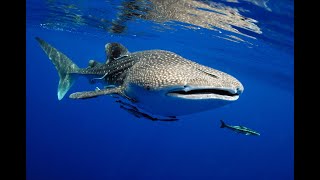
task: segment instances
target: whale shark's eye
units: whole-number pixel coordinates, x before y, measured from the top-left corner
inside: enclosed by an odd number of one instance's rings
[[[146,86],[146,90],[150,90],[150,86]]]

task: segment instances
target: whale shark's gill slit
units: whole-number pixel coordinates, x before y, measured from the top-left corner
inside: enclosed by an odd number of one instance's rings
[[[187,95],[204,94],[215,94],[227,96],[236,96],[240,95],[236,93],[232,93],[228,91],[220,89],[196,89],[198,90],[182,91],[184,90],[171,91],[170,94],[174,94]]]

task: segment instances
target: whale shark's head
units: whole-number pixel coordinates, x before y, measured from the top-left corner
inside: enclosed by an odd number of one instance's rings
[[[238,80],[231,76],[225,73],[218,71],[214,73],[198,72],[198,76],[194,78],[186,79],[184,83],[174,86],[164,86],[163,89],[167,89],[166,95],[171,97],[187,99],[194,100],[203,100],[210,99],[215,100],[233,101],[237,100],[244,89],[242,84]],[[206,77],[210,75],[212,77]]]
[[[153,50],[134,53],[131,56],[142,58],[130,70],[126,82],[126,94],[131,97],[137,100],[137,103],[145,109],[153,113],[162,115],[173,116],[183,115],[211,109],[219,107],[237,100],[244,90],[244,88],[240,81],[228,74],[194,62],[186,59],[174,53],[160,50]]]

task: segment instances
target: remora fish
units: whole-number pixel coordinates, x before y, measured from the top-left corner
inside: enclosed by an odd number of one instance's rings
[[[260,133],[257,132],[253,130],[243,126],[234,126],[228,125],[224,122],[221,120],[220,119],[221,124],[220,128],[227,128],[238,133],[244,134],[247,135],[255,135],[260,136]]]
[[[124,46],[118,43],[109,43],[105,45],[105,49],[107,58],[105,63],[100,63],[94,60],[89,60],[89,66],[85,68],[80,68],[71,60],[65,55],[37,36],[36,38],[40,45],[56,68],[60,77],[58,88],[58,99],[61,100],[71,87],[77,77],[82,76],[89,78],[90,83],[102,82],[107,87],[90,91],[72,93],[69,97],[73,99],[83,99],[96,97],[104,95],[118,95],[128,100],[133,106],[138,107],[150,113],[168,117],[174,117],[208,110],[222,106],[237,100],[244,89],[242,84],[234,77],[225,73],[186,59],[170,51],[158,50],[149,50],[130,53]]]

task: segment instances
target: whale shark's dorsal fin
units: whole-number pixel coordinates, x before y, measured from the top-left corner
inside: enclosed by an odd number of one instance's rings
[[[107,57],[106,64],[110,62],[121,58],[124,57],[128,56],[129,52],[126,47],[125,48],[122,44],[118,43],[114,43],[115,42],[111,43],[107,43],[105,46],[105,50]]]

